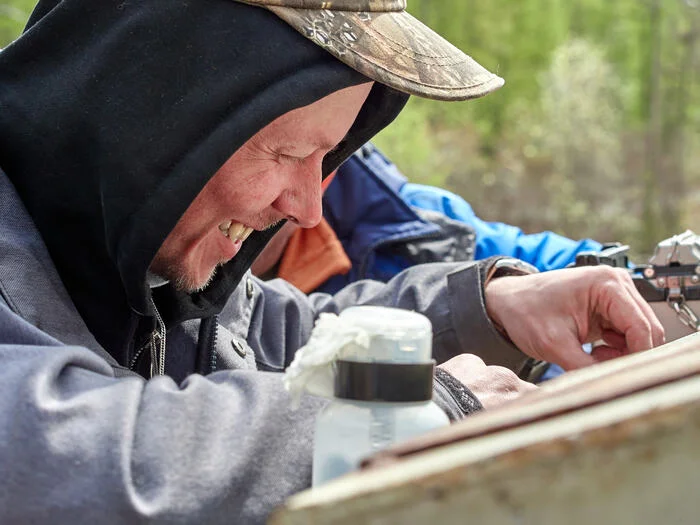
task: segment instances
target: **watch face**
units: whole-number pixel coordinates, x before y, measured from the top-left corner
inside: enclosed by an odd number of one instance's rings
[[[505,273],[524,274],[538,273],[537,268],[527,262],[514,258],[508,257],[500,259],[495,263],[496,275]]]

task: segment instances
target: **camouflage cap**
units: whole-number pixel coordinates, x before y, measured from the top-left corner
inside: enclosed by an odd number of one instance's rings
[[[266,8],[284,20],[302,34],[331,53],[340,60],[371,79],[412,95],[441,100],[463,100],[482,96],[502,86],[504,82],[422,23],[406,12],[406,0],[238,0],[245,3]]]

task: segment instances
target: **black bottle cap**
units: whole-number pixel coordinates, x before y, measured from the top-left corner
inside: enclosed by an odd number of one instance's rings
[[[432,392],[435,362],[406,364],[398,363],[364,362],[339,360],[335,364],[335,378],[334,393],[337,398],[362,401],[405,402],[417,402],[428,401],[432,399]]]

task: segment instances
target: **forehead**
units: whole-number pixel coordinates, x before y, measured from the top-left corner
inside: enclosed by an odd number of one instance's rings
[[[254,138],[264,141],[270,146],[279,145],[311,145],[320,148],[332,149],[335,145],[334,138],[332,131],[324,127],[320,115],[307,112],[301,115],[288,113],[277,119],[258,132]]]
[[[332,149],[341,140],[359,112],[365,99],[371,88],[372,83],[366,83],[336,91],[311,104],[290,111],[282,115],[266,126],[255,135],[259,138],[274,141],[282,140],[310,144],[326,149]]]

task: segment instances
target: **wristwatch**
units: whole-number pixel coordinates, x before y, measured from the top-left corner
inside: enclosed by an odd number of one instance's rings
[[[527,275],[529,274],[538,273],[539,271],[536,267],[526,262],[516,258],[510,257],[501,257],[490,266],[487,272],[484,284],[485,287],[492,279],[506,276]]]

